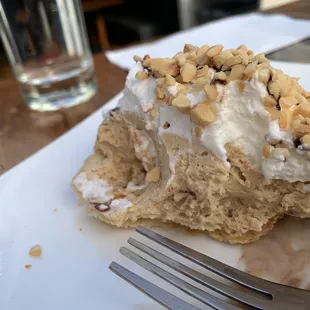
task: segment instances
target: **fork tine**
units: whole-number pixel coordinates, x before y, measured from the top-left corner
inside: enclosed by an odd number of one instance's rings
[[[123,247],[119,250],[121,254],[130,259],[142,267],[158,276],[164,280],[178,288],[187,294],[195,298],[203,303],[208,305],[214,309],[219,310],[240,310],[235,305],[229,304],[222,300],[196,287],[181,279],[166,271],[145,259],[128,249],[128,248]]]
[[[258,278],[225,264],[194,250],[190,248],[152,231],[143,227],[139,226],[136,230],[137,232],[167,248],[180,255],[217,274],[225,278],[240,284],[257,291],[267,294],[272,295],[273,288],[277,289],[276,288],[274,283]]]
[[[268,306],[269,301],[247,293],[241,291],[233,287],[227,285],[207,276],[196,271],[168,257],[132,238],[127,241],[131,245],[171,268],[207,287],[221,294],[248,305],[250,306],[259,307],[266,309]]]
[[[170,293],[162,289],[148,281],[136,274],[123,267],[116,262],[112,262],[109,267],[109,269],[135,287],[162,305],[172,310],[177,310],[175,309],[184,310],[200,310],[192,305],[182,300]]]

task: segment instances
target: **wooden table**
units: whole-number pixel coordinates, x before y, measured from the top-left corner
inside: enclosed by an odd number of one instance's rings
[[[70,109],[49,113],[42,113],[30,111],[22,102],[17,83],[11,75],[9,78],[0,78],[0,174],[6,171],[46,145],[77,124],[100,107],[112,97],[122,90],[126,76],[126,72],[108,62],[104,54],[99,54],[94,56],[97,77],[99,88],[98,94],[88,103]],[[310,39],[269,55],[269,59],[286,60],[304,62],[310,62]],[[310,19],[310,0],[303,0],[298,2],[268,11],[267,13],[283,13],[294,17]]]

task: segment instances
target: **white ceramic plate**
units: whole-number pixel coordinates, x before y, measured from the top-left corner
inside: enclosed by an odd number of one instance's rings
[[[129,236],[140,237],[132,230],[120,229],[103,224],[87,216],[85,209],[77,204],[75,197],[70,188],[71,179],[81,166],[84,160],[92,151],[98,126],[102,120],[102,111],[98,111],[59,139],[14,168],[0,178],[0,310],[68,310],[103,309],[124,310],[161,309],[161,307],[112,273],[107,269],[112,260],[120,262],[128,268],[154,281],[161,286],[179,294],[177,291],[124,258],[118,252],[119,247],[125,244]],[[227,245],[212,240],[205,234],[189,234],[178,228],[166,229],[160,231],[177,240],[231,265],[242,268],[243,264],[240,260],[242,253],[241,247]],[[302,84],[310,90],[310,66],[287,64],[276,64],[289,74],[302,76]],[[41,258],[33,258],[28,255],[29,249],[39,243],[43,251]],[[120,94],[105,105],[104,111],[115,107]],[[24,264],[31,264],[32,268],[26,269]]]

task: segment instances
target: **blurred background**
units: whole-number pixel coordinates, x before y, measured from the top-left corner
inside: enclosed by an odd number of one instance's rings
[[[177,31],[190,28],[194,26],[237,14],[260,10],[268,9],[289,3],[295,0],[147,0],[82,0],[82,3],[91,49],[94,54],[109,49],[115,49],[142,42],[152,40]],[[8,62],[1,42],[0,51],[0,64],[5,71],[4,66]],[[31,53],[32,46],[29,44],[28,52]]]

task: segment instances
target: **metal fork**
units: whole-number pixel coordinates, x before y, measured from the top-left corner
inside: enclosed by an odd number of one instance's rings
[[[239,288],[225,284],[195,270],[167,256],[132,238],[129,238],[128,243],[143,252],[160,262],[206,287],[229,298],[255,309],[270,310],[302,310],[310,309],[310,292],[278,284],[258,278],[220,262],[172,240],[152,231],[142,227],[137,227],[137,232],[174,252],[220,276],[239,284]],[[119,252],[144,268],[158,276],[194,298],[214,309],[223,310],[236,310],[241,308],[224,300],[218,298],[163,269],[135,253],[126,247],[122,247]],[[115,273],[159,303],[169,309],[188,310],[198,310],[198,308],[186,302],[128,270],[115,262],[112,262],[109,268]]]

